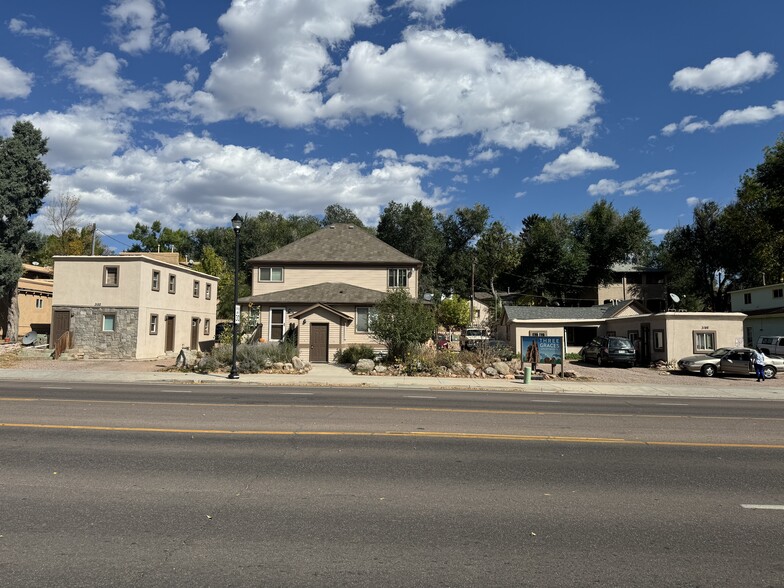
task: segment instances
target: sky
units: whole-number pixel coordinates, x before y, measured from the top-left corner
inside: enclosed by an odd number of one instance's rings
[[[622,213],[639,207],[655,242],[671,228],[691,222],[693,207],[708,199],[725,206],[733,200],[742,174],[762,161],[764,147],[774,144],[784,127],[784,34],[784,3],[766,0],[690,2],[467,0],[78,0],[3,0],[0,4],[0,136],[8,137],[16,120],[30,120],[49,140],[45,161],[53,173],[48,199],[68,194],[80,197],[79,225],[96,223],[106,245],[122,251],[135,224],[159,221],[172,228],[228,227],[235,213],[321,214],[333,202],[353,210],[366,224],[374,225],[387,203],[421,201],[443,214],[480,203],[516,234],[527,215],[580,214],[603,197]],[[42,210],[34,222],[36,231],[50,232]]]

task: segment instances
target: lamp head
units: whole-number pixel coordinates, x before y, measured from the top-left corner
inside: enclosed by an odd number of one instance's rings
[[[239,232],[240,229],[242,224],[242,219],[238,213],[237,212],[231,220],[232,225],[233,229],[235,232]]]

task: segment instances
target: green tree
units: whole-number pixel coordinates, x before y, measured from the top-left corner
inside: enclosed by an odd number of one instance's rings
[[[438,265],[444,250],[443,236],[436,223],[436,218],[431,207],[426,206],[419,200],[410,205],[390,202],[381,213],[376,233],[378,238],[405,254],[421,261],[423,265],[419,285],[419,295],[425,292],[435,293],[440,291],[440,282],[438,274]]]
[[[513,271],[519,264],[522,255],[520,239],[515,235],[507,230],[500,221],[494,221],[481,235],[476,244],[477,278],[479,283],[488,287],[493,295],[493,299],[497,300],[496,285],[499,277]]]
[[[201,259],[193,268],[218,278],[217,295],[218,300],[217,311],[217,319],[233,319],[234,295],[234,277],[233,266],[230,268],[226,260],[219,256],[211,246],[207,245],[202,250]],[[241,282],[238,295],[242,297],[250,294],[250,285]]]
[[[465,327],[469,325],[471,321],[470,308],[470,301],[457,295],[453,296],[445,299],[439,303],[436,309],[436,316],[439,323],[451,330],[457,327]]]
[[[41,159],[48,151],[46,138],[29,121],[18,121],[13,125],[11,137],[0,138],[0,326],[3,330],[3,336],[15,341],[18,333],[18,281],[22,271],[22,259],[35,241],[30,218],[38,212],[48,191],[51,173]]]
[[[327,206],[324,212],[324,216],[321,222],[322,227],[340,223],[351,224],[358,227],[364,228],[365,226],[356,214],[352,210],[335,203]]]
[[[144,252],[173,251],[179,252],[182,258],[193,258],[195,251],[195,245],[189,233],[183,229],[172,229],[168,227],[163,227],[159,220],[155,220],[150,227],[137,222],[134,229],[128,236],[129,240],[138,241],[131,246],[130,251]]]
[[[545,301],[557,300],[564,304],[579,293],[588,270],[588,261],[586,252],[574,235],[570,219],[564,215],[556,214],[550,219],[534,214],[523,220],[523,228],[520,235],[520,263],[516,272],[518,279],[518,288],[527,295],[532,296],[540,304]]]
[[[392,358],[404,361],[414,345],[423,343],[433,336],[436,326],[436,321],[431,310],[418,301],[411,298],[407,291],[403,289],[396,289],[389,292],[375,307],[375,311],[369,318],[369,328],[374,338],[387,346],[388,352]]]
[[[477,204],[471,208],[464,207],[456,209],[453,214],[446,216],[440,215],[438,219],[438,225],[441,232],[444,246],[438,266],[438,283],[441,291],[457,293],[464,296],[472,295],[471,286],[472,268],[475,258],[474,243],[484,230],[489,218],[489,210],[485,205]]]
[[[618,214],[612,204],[604,200],[599,200],[587,211],[574,220],[573,234],[587,255],[588,265],[584,278],[587,285],[593,286],[612,282],[612,268],[614,264],[637,258],[650,249],[649,227],[643,220],[639,209],[633,208],[625,215]]]

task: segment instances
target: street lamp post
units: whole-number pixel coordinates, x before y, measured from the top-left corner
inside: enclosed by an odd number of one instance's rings
[[[232,344],[232,355],[231,370],[227,379],[238,379],[239,375],[236,356],[237,352],[237,347],[238,331],[240,319],[240,309],[238,301],[239,283],[238,279],[239,269],[239,258],[240,252],[239,235],[242,223],[240,215],[236,213],[231,221],[235,236],[234,293],[234,314]]]

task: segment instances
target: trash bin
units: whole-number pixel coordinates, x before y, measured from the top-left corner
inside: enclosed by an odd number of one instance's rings
[[[531,367],[527,365],[524,369],[524,384],[529,384],[531,381]]]

